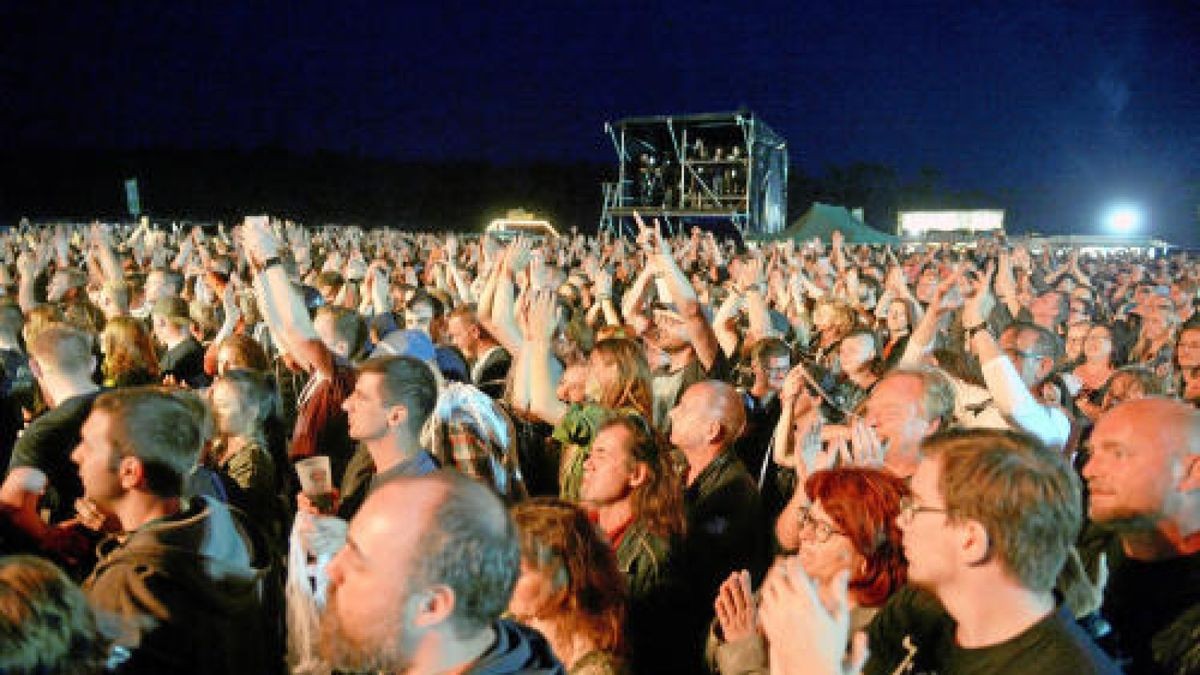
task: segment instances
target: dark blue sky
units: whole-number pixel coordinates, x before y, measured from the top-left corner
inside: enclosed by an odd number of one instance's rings
[[[1200,197],[1200,4],[1190,1],[1010,2],[711,3],[671,2],[310,3],[130,2],[0,2],[0,145],[123,148],[149,146],[216,147],[274,145],[300,150],[335,149],[406,159],[615,160],[602,123],[622,116],[729,110],[745,105],[787,138],[793,161],[807,171],[855,161],[883,162],[910,174],[934,166],[951,186],[986,190],[1044,188],[1039,198],[1026,200],[1057,220],[1044,230],[1089,224],[1106,201],[1119,197],[1145,204],[1161,232],[1198,241],[1196,211]]]

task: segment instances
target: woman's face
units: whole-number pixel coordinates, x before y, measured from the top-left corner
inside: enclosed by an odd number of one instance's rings
[[[619,367],[607,357],[593,353],[589,359],[585,393],[588,400],[601,403],[602,393],[607,390],[611,391],[619,381],[621,376]]]
[[[544,617],[552,607],[552,603],[559,592],[549,574],[522,559],[520,563],[520,573],[507,609],[520,621],[527,622],[533,619]]]
[[[868,363],[874,356],[874,344],[870,337],[865,335],[855,335],[843,339],[839,345],[838,352],[840,366],[843,372],[855,372]]]
[[[908,330],[909,326],[908,309],[906,303],[899,301],[893,301],[889,307],[887,314],[887,327],[893,334]]]
[[[1181,367],[1187,369],[1192,369],[1200,367],[1200,328],[1192,328],[1182,332],[1177,345],[1177,357]]]
[[[253,412],[248,404],[240,394],[236,386],[224,381],[218,381],[211,389],[211,401],[215,425],[219,433],[223,435],[235,435],[240,434],[249,429],[253,420]]]
[[[832,323],[834,318],[832,308],[824,304],[820,304],[814,310],[812,317],[814,328],[819,331],[825,331]]]
[[[847,570],[853,571],[862,563],[862,558],[855,550],[850,540],[840,532],[838,527],[825,511],[820,501],[816,501],[809,508],[806,515],[802,515],[798,556],[807,574],[820,584],[829,583],[840,571]]]
[[[1083,347],[1084,356],[1090,361],[1097,362],[1106,362],[1110,360],[1113,348],[1112,336],[1108,328],[1100,326],[1093,326],[1087,333]]]
[[[1082,355],[1087,336],[1091,328],[1089,324],[1077,323],[1069,326],[1066,337],[1065,346],[1066,356],[1068,360],[1074,360]]]
[[[586,396],[586,383],[588,379],[589,368],[581,364],[577,364],[568,367],[564,372],[556,391],[557,398],[567,404],[583,403]]]
[[[1145,302],[1146,311],[1144,317],[1144,332],[1148,332],[1153,335],[1158,335],[1170,329],[1176,320],[1176,316],[1173,302],[1168,298],[1156,295]]]
[[[1145,398],[1145,392],[1137,377],[1126,373],[1118,373],[1111,380],[1102,405],[1104,410],[1108,410],[1123,402]]]

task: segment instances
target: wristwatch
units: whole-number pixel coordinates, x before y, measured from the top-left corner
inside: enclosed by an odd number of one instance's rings
[[[282,264],[282,260],[278,255],[270,256],[265,258],[262,264],[259,269],[260,272],[265,270],[273,266]]]

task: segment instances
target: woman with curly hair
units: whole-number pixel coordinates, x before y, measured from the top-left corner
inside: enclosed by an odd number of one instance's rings
[[[777,532],[782,547],[796,551],[805,572],[819,584],[830,584],[841,572],[848,572],[851,632],[864,629],[891,595],[905,583],[907,566],[902,549],[902,534],[895,522],[910,491],[903,480],[881,469],[848,467],[816,471],[809,476],[781,516]],[[768,672],[768,648],[758,626],[748,572],[738,571],[723,584],[715,603],[717,619],[709,645],[709,656],[721,673]]]
[[[101,367],[104,387],[121,387],[138,386],[157,383],[160,378],[158,360],[150,334],[139,320],[128,316],[119,316],[109,320],[100,335],[100,349],[103,356]]]
[[[512,512],[519,533],[521,557],[520,572],[508,609],[520,621],[538,630],[544,635],[570,675],[612,675],[625,672],[622,661],[626,595],[624,579],[617,567],[614,553],[580,507],[560,500],[540,498],[517,505]]]

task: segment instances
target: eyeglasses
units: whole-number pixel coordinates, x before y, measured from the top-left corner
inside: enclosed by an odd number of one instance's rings
[[[946,514],[950,512],[949,509],[921,506],[920,507],[912,497],[904,497],[900,503],[900,511],[899,516],[902,523],[911,524],[919,513],[941,513]]]
[[[1009,348],[1001,350],[1007,355],[1014,360],[1027,359],[1037,359],[1042,358],[1041,355],[1035,352],[1022,351],[1015,348]]]
[[[837,534],[845,536],[844,532],[835,528],[832,524],[819,520],[812,515],[811,511],[811,507],[801,507],[799,511],[799,520],[800,532],[811,531],[814,541],[818,543],[826,543],[832,535]]]

